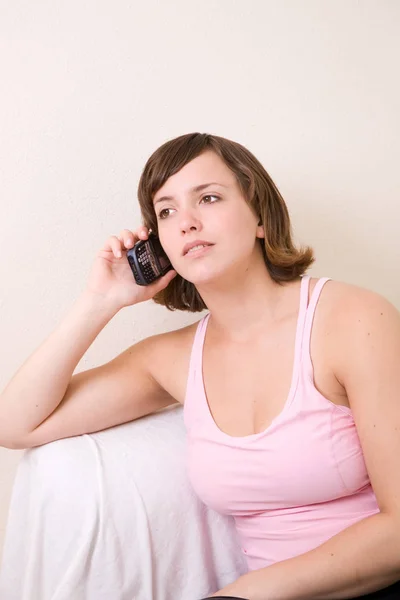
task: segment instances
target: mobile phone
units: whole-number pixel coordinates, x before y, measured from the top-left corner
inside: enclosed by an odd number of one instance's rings
[[[172,269],[172,265],[162,247],[158,237],[154,234],[150,233],[147,240],[141,240],[136,243],[132,249],[128,250],[127,254],[127,258],[137,284],[144,286],[149,285]]]

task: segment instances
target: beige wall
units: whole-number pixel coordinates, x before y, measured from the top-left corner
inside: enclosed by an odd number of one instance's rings
[[[146,158],[163,141],[189,131],[206,131],[229,137],[247,145],[263,163],[283,193],[292,215],[296,239],[314,245],[318,260],[311,272],[355,283],[381,292],[400,308],[399,176],[399,121],[400,91],[398,76],[400,3],[393,0],[213,1],[127,2],[60,2],[20,0],[12,3],[0,2],[0,49],[2,92],[0,98],[1,207],[0,218],[0,389],[49,333],[80,292],[96,250],[107,236],[140,224],[135,189]],[[102,363],[142,337],[200,318],[171,313],[149,302],[121,311],[100,335],[78,366],[78,371]],[[14,471],[21,453],[0,448],[0,552]]]

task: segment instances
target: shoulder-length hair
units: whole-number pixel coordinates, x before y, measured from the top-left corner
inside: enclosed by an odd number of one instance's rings
[[[158,224],[153,202],[156,193],[170,177],[203,152],[210,150],[214,151],[234,173],[244,197],[264,227],[265,238],[257,238],[261,246],[266,266],[272,279],[279,284],[293,280],[304,274],[314,261],[313,249],[308,246],[297,249],[292,241],[292,229],[288,210],[283,198],[269,175],[262,165],[248,149],[238,143],[222,137],[201,133],[190,133],[168,141],[159,147],[148,160],[141,175],[138,187],[138,197],[144,225],[158,235]],[[153,297],[154,302],[165,306],[170,310],[179,310],[197,312],[208,309],[194,285],[177,274],[167,287]]]

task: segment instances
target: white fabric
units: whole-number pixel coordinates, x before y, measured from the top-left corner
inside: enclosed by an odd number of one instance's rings
[[[186,439],[181,406],[174,406],[144,418],[97,433],[60,440],[25,451],[18,469],[11,500],[0,579],[0,600],[197,600],[213,593],[239,577],[247,568],[231,518],[220,515],[208,509],[195,495],[187,479],[185,464]]]

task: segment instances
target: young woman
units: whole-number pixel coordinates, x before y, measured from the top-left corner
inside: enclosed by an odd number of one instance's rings
[[[144,225],[133,232],[127,229],[108,239],[96,257],[84,291],[56,329],[21,367],[0,397],[0,444],[10,448],[34,447],[61,438],[102,430],[137,418],[177,402],[183,404],[188,444],[188,473],[195,491],[209,507],[233,515],[250,572],[215,594],[259,600],[280,599],[398,598],[400,587],[400,315],[393,305],[376,293],[327,278],[311,278],[305,273],[314,260],[311,248],[297,249],[293,244],[289,216],[284,200],[260,162],[244,146],[220,137],[195,132],[167,142],[149,158],[140,180],[138,193]],[[195,324],[139,341],[107,364],[73,375],[76,365],[102,329],[121,308],[151,299],[171,310],[209,311]],[[136,285],[125,254],[138,239],[146,239],[150,229],[158,235],[174,269],[146,288]]]

